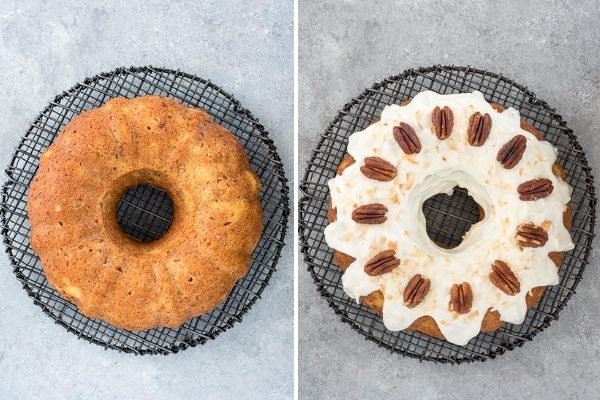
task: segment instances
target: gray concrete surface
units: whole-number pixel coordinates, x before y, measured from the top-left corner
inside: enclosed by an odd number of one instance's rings
[[[292,1],[264,0],[248,2],[228,1],[117,1],[103,2],[55,1],[0,1],[0,165],[3,170],[20,138],[37,114],[56,94],[88,76],[122,66],[149,65],[177,68],[212,80],[237,97],[269,130],[277,145],[289,178],[293,177],[293,7]],[[176,355],[137,357],[106,350],[81,340],[54,323],[35,306],[15,279],[4,252],[0,253],[0,399],[238,399],[286,399],[292,396],[293,368],[293,266],[291,229],[278,269],[263,296],[245,316],[243,322],[206,345],[186,350]]]
[[[346,102],[373,83],[407,68],[437,64],[469,65],[496,71],[525,84],[559,111],[577,134],[595,174],[600,174],[600,138],[597,127],[600,116],[600,6],[599,1],[505,1],[499,2],[465,1],[373,2],[329,0],[318,1],[299,2],[299,165],[301,177],[317,137]],[[593,255],[577,292],[556,322],[532,342],[493,361],[452,367],[419,362],[389,353],[364,339],[339,320],[320,297],[303,262],[299,266],[299,384],[301,399],[478,399],[482,398],[571,399],[598,399],[600,391],[600,284],[598,240]]]

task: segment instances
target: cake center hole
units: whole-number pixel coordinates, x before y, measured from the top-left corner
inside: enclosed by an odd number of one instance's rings
[[[166,234],[173,220],[174,213],[174,209],[172,201],[167,192],[158,187],[148,184],[139,184],[125,192],[119,201],[117,208],[117,217],[118,223],[122,231],[132,238],[142,242],[151,242],[159,239]]]
[[[469,195],[467,190],[456,185],[451,196],[441,193],[427,199],[423,204],[423,210],[426,220],[426,230],[430,239],[439,246],[445,248],[456,248],[462,241],[464,235],[468,232],[472,225],[476,223],[482,219],[480,215],[480,208],[473,198]]]

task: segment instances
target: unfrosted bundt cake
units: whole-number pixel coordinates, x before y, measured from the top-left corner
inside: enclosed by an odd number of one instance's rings
[[[176,327],[189,318],[212,310],[227,297],[237,280],[246,274],[262,230],[262,211],[259,199],[260,180],[251,169],[242,145],[229,131],[214,122],[206,112],[197,108],[188,108],[169,98],[146,96],[133,99],[114,98],[100,108],[85,112],[73,118],[41,157],[40,165],[29,191],[28,207],[31,224],[31,246],[39,256],[49,282],[62,296],[76,304],[82,313],[125,329],[140,330],[161,326]],[[117,219],[117,205],[122,195],[137,184],[150,184],[165,190],[173,202],[174,216],[170,229],[157,241],[145,243],[134,240],[120,229]]]
[[[364,303],[382,315],[385,326],[391,330],[412,329],[462,346],[480,332],[498,329],[503,321],[519,324],[523,322],[528,308],[540,299],[545,287],[559,283],[558,270],[565,252],[573,247],[569,231],[571,225],[570,188],[564,180],[563,170],[556,162],[557,151],[535,128],[521,120],[518,111],[486,102],[481,93],[442,95],[432,92],[423,92],[401,106],[393,105],[384,108],[380,120],[350,137],[347,155],[338,167],[337,176],[329,181],[331,199],[325,236],[329,246],[336,250],[336,261],[345,272],[342,279],[344,291],[351,297]],[[480,221],[472,226],[456,248],[446,248],[433,242],[427,235],[423,204],[429,198],[439,193],[451,194],[455,186],[465,187],[480,207]]]

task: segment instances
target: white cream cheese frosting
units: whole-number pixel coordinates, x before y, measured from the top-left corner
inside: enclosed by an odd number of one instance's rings
[[[520,128],[520,113],[511,107],[500,113],[495,111],[479,92],[447,95],[427,91],[416,95],[407,106],[390,105],[383,110],[380,121],[353,135],[349,138],[348,153],[357,161],[328,182],[333,207],[337,209],[337,220],[326,227],[325,238],[330,247],[352,256],[355,260],[345,271],[342,279],[344,291],[356,300],[378,290],[384,294],[383,323],[392,331],[404,329],[421,316],[432,316],[445,338],[452,343],[463,345],[479,333],[484,315],[489,309],[499,311],[502,320],[517,324],[522,323],[527,312],[526,295],[534,287],[558,284],[559,280],[557,267],[548,256],[548,252],[563,252],[573,248],[571,237],[563,222],[563,214],[570,199],[571,189],[563,180],[555,176],[552,170],[558,152],[549,142],[537,140],[534,135]],[[484,219],[471,227],[459,246],[449,250],[439,247],[427,236],[422,206],[424,201],[438,193],[451,194],[455,186],[464,187],[485,212]],[[497,259],[507,263],[520,282],[520,293],[508,296],[490,281],[491,265]],[[499,149],[517,134],[526,136],[526,149],[519,163],[513,169],[505,169],[496,159]],[[467,137],[470,116],[476,112],[488,113],[493,121],[488,140],[480,147],[470,146]],[[518,225],[526,223],[544,226],[548,234],[548,240],[542,248],[520,248],[515,237]],[[398,175],[390,181],[383,182],[367,178],[360,170],[366,157],[380,157],[395,166]],[[416,273],[431,280],[430,291],[421,303],[412,309],[404,305],[403,292],[408,282]],[[392,248],[402,263],[390,272],[374,277],[364,272],[364,265],[376,254]],[[520,201],[517,188],[521,183],[538,178],[549,178],[555,188],[548,197],[532,201]],[[473,304],[467,315],[449,311],[450,289],[454,283],[469,282],[473,293]],[[357,224],[352,218],[352,213],[359,205],[383,203],[388,209],[386,222],[376,225]],[[402,122],[408,123],[414,130],[423,147],[419,153],[406,155],[394,139],[393,128]],[[432,111],[437,106],[450,106],[454,116],[454,124],[450,138],[438,140],[432,125]]]

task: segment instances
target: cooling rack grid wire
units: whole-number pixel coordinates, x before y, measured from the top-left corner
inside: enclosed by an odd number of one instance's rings
[[[46,107],[30,126],[17,148],[6,171],[8,179],[2,188],[2,201],[0,205],[1,230],[8,255],[17,278],[37,305],[58,323],[81,338],[105,347],[138,354],[168,354],[207,342],[239,322],[265,289],[275,269],[283,247],[289,212],[289,189],[281,161],[273,141],[260,123],[230,95],[211,82],[180,71],[150,67],[122,68],[87,79],[59,95]],[[99,107],[115,96],[131,98],[145,95],[169,96],[187,106],[202,107],[213,116],[214,120],[232,132],[244,146],[253,169],[261,179],[261,202],[264,214],[264,232],[254,253],[248,274],[237,282],[229,297],[213,311],[191,319],[177,329],[161,328],[142,331],[122,330],[102,321],[90,319],[80,313],[76,306],[65,300],[49,285],[39,260],[31,248],[29,241],[30,228],[26,205],[28,189],[37,169],[41,152],[53,142],[59,133],[72,118],[84,111]],[[164,191],[149,185],[139,185],[126,193],[118,208],[118,221],[126,233],[140,241],[155,240],[165,232],[173,217],[172,203]]]
[[[366,338],[391,351],[422,360],[454,364],[476,360],[484,361],[513,349],[532,339],[558,317],[577,287],[589,258],[594,232],[596,202],[593,178],[584,153],[575,136],[555,110],[526,88],[501,75],[469,67],[436,66],[426,68],[412,69],[375,84],[345,105],[321,136],[309,162],[303,179],[300,184],[301,196],[299,207],[299,232],[301,251],[320,294],[341,319]],[[567,253],[559,271],[560,283],[547,288],[538,304],[530,309],[523,324],[517,325],[505,323],[495,332],[481,333],[465,346],[459,346],[415,332],[407,331],[392,332],[386,329],[380,317],[367,307],[354,301],[344,293],[341,282],[342,272],[333,260],[334,252],[325,244],[323,231],[327,224],[328,180],[335,176],[337,167],[345,154],[349,136],[367,127],[374,118],[378,117],[385,106],[393,103],[398,104],[424,90],[431,90],[444,94],[478,91],[482,92],[486,100],[519,110],[523,118],[541,132],[544,138],[558,148],[558,162],[564,167],[567,182],[572,186],[573,226],[571,232],[575,248]],[[459,243],[467,227],[478,220],[477,206],[464,189],[456,188],[452,196],[436,195],[425,203],[424,210],[428,223],[427,229],[431,238],[437,242],[454,247]]]

